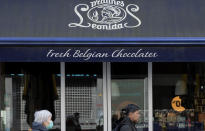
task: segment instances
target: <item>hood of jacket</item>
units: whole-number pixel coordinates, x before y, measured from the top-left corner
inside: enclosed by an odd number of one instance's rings
[[[135,123],[130,120],[129,117],[125,117],[121,122],[121,124],[120,122],[121,127],[125,125],[129,125],[129,126],[132,130],[133,131],[137,131],[137,129],[135,127]]]
[[[40,123],[34,122],[32,124],[32,131],[47,131],[49,130]]]
[[[129,118],[130,117],[125,117],[122,121],[122,122],[120,123],[125,124],[135,125],[136,124],[132,122]]]

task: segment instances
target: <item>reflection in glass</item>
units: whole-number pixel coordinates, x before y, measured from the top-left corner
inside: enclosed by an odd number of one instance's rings
[[[55,63],[1,63],[0,66],[1,75],[0,76],[0,96],[1,100],[0,109],[1,113],[0,118],[0,131],[22,131],[31,129],[32,123],[34,119],[34,115],[35,111],[44,109],[48,110],[53,114],[52,118],[54,122],[54,129],[60,129],[60,104],[59,100],[60,98],[59,93],[60,95],[59,77],[55,74],[59,73],[59,64]]]
[[[103,125],[104,121],[103,116],[103,91],[102,70],[102,63],[66,63],[66,93],[65,91],[66,99],[66,131],[83,131],[81,130],[90,131],[103,131]]]
[[[159,130],[177,130],[175,131],[181,130],[200,131],[204,130],[205,118],[205,94],[204,83],[205,63],[153,63],[153,106],[154,112],[153,110],[154,122],[154,130],[158,131]]]
[[[134,104],[140,107],[140,117],[139,121],[135,124],[135,127],[139,130],[148,129],[148,96],[147,75],[147,63],[111,63],[111,79],[112,77],[111,84],[111,95],[112,124],[112,130],[116,130],[114,129],[127,118],[126,108],[128,104]]]

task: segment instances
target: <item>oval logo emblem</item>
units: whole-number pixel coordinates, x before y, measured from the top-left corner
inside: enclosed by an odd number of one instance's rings
[[[124,9],[120,7],[114,5],[110,5],[107,4],[103,5],[96,6],[90,9],[87,13],[88,18],[92,21],[96,23],[103,24],[111,24],[118,23],[125,19],[126,15],[126,13]]]

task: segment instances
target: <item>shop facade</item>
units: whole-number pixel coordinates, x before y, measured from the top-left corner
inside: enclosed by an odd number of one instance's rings
[[[139,121],[136,125],[139,131],[192,130],[197,131],[201,131],[205,129],[205,34],[205,20],[202,16],[205,11],[202,7],[205,3],[204,1],[180,0],[170,0],[166,1],[160,0],[152,1],[125,1],[107,0],[85,1],[72,1],[58,0],[33,1],[29,0],[20,2],[7,0],[0,5],[2,19],[0,23],[0,110],[0,130],[5,131],[22,131],[30,130],[30,126],[34,118],[33,113],[38,110],[47,109],[53,114],[54,125],[53,130],[70,131],[78,130],[87,131],[112,131],[116,125],[119,119],[123,117],[122,110],[127,104],[137,104],[140,108],[141,117]]]

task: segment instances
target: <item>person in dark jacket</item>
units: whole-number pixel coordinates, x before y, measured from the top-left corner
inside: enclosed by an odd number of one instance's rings
[[[132,104],[128,104],[126,108],[125,107],[126,112],[126,116],[121,122],[119,126],[119,131],[137,131],[137,127],[136,129],[135,125],[138,121],[140,117],[140,113],[139,110],[140,108],[136,105]]]
[[[35,118],[33,123],[32,124],[32,131],[47,131],[53,127],[53,123],[51,119],[52,117],[51,111],[50,113],[48,110],[41,110],[36,112],[35,112],[34,116]]]

